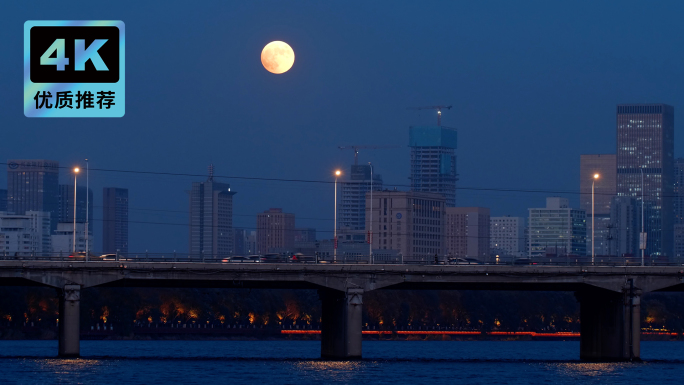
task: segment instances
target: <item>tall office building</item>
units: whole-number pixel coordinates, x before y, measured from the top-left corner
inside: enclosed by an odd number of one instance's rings
[[[445,197],[447,207],[454,207],[456,200],[456,183],[457,179],[455,150],[457,146],[457,133],[456,129],[440,126],[414,126],[409,128],[409,142],[411,157],[410,173],[411,191],[420,192],[438,193]]]
[[[193,182],[190,194],[190,243],[189,252],[192,257],[217,257],[234,254],[232,217],[233,213],[233,196],[235,192],[230,191],[230,185],[214,181],[213,174],[213,164],[209,168],[209,179],[204,182]]]
[[[617,106],[617,195],[632,197],[640,200],[643,192],[644,202],[645,231],[647,235],[646,254],[653,257],[673,257],[674,215],[673,201],[674,179],[674,107],[663,104],[630,104]]]
[[[285,213],[279,208],[272,208],[261,213],[257,214],[257,228],[256,232],[257,242],[257,252],[261,254],[269,253],[271,249],[277,249],[290,251],[294,249],[295,231],[295,215],[291,213]]]
[[[86,223],[86,213],[88,214],[89,220],[88,218],[89,231],[92,232],[93,226],[93,197],[92,190],[88,189],[84,186],[78,186],[76,190],[76,223]],[[58,209],[58,223],[73,223],[74,219],[74,188],[73,184],[59,184]],[[88,206],[86,210],[86,202]],[[87,191],[88,196],[85,195]]]
[[[679,158],[675,160],[674,167],[674,191],[673,195],[674,217],[674,255],[677,261],[681,261],[684,260],[684,158]]]
[[[0,189],[0,212],[6,212],[7,210],[7,190],[5,189]]]
[[[8,161],[8,173],[7,212],[23,216],[27,211],[40,211],[50,213],[52,230],[56,229],[58,218],[58,198],[59,162],[49,160],[27,160],[13,159]]]
[[[641,230],[641,208],[640,203],[636,198],[625,196],[617,196],[612,199],[610,215],[611,221],[612,238],[609,244],[609,255],[615,255],[619,257],[637,257],[640,255],[639,242],[639,233]]]
[[[516,217],[505,216],[501,217],[490,217],[490,249],[494,252],[503,256],[511,256],[518,257],[524,255],[526,247],[525,224],[525,217]]]
[[[397,250],[405,257],[431,257],[435,255],[443,256],[445,247],[444,235],[445,207],[445,197],[439,194],[428,193],[393,191],[384,190],[373,194],[372,227],[370,215],[366,219],[366,229],[372,229],[372,249]],[[367,201],[366,205],[370,208],[370,192],[366,196]]]
[[[371,165],[352,165],[351,168],[349,178],[341,182],[341,201],[338,202],[338,229],[351,230],[365,230],[366,214],[366,194],[371,188]],[[374,191],[381,191],[383,186],[381,175],[374,172],[373,175],[372,186]]]
[[[586,256],[586,219],[584,210],[578,210],[570,208],[568,198],[547,197],[545,208],[530,208],[528,221],[529,231],[529,249],[528,254],[530,258],[551,256],[558,257],[571,255],[580,256]]]
[[[609,241],[613,238],[610,216],[610,207],[612,198],[616,195],[616,154],[585,154],[580,156],[580,209],[586,211],[587,225],[587,254],[591,256],[592,248],[591,240],[592,228],[592,184],[594,184],[594,199],[595,225],[594,238],[596,243],[594,251],[596,255],[610,255]],[[599,175],[598,179],[594,179],[595,174]]]
[[[447,207],[445,219],[445,242],[446,246],[445,251],[447,256],[454,257],[466,257],[477,258],[483,261],[489,259],[490,249],[490,210],[487,208],[475,207]]]
[[[103,191],[103,253],[110,254],[119,253],[124,255],[128,253],[129,244],[128,239],[129,234],[128,223],[129,219],[128,204],[128,189],[112,187],[105,187]]]

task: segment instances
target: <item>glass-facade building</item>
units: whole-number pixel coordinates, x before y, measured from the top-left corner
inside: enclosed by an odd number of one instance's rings
[[[530,258],[551,256],[555,257],[570,256],[586,256],[586,215],[584,210],[573,209],[569,207],[569,202],[567,198],[549,197],[545,208],[530,208],[528,223],[529,249],[528,254]]]
[[[7,182],[7,212],[23,216],[28,211],[36,211],[49,212],[51,220],[51,229],[55,231],[58,219],[59,193],[59,163],[55,161],[39,159],[28,160],[12,159],[7,162],[8,177]]]
[[[457,180],[456,163],[457,133],[455,129],[442,126],[412,126],[409,130],[409,144],[411,156],[410,174],[411,186],[411,191],[420,192],[438,193],[445,197],[447,207],[454,207],[456,203],[456,184]]]
[[[633,197],[641,203],[643,195],[645,231],[647,235],[646,254],[653,257],[672,257],[674,252],[674,208],[673,204],[674,184],[674,107],[664,104],[626,104],[617,106],[617,196]]]

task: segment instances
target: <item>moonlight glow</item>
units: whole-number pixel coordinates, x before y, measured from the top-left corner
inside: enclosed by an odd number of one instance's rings
[[[287,43],[280,41],[273,41],[265,46],[261,54],[261,61],[266,70],[275,74],[281,74],[289,70],[292,66],[294,62],[294,53],[291,47]]]

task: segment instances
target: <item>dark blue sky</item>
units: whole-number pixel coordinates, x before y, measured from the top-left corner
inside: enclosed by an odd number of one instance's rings
[[[562,2],[537,1],[417,2],[375,2],[187,1],[137,1],[4,2],[0,7],[0,128],[0,158],[52,158],[67,166],[89,157],[93,168],[203,174],[212,160],[219,175],[325,180],[336,167],[349,167],[353,153],[336,149],[339,144],[388,144],[403,148],[362,152],[359,159],[372,162],[387,184],[406,185],[409,167],[408,125],[434,123],[433,113],[409,111],[405,107],[453,103],[454,109],[444,113],[443,125],[459,128],[458,170],[462,187],[474,187],[578,191],[580,153],[615,153],[615,105],[619,103],[662,102],[674,105],[677,122],[684,105],[683,81],[684,3],[678,1]],[[123,20],[126,25],[126,117],[119,119],[30,119],[23,116],[23,22],[39,20]],[[188,191],[191,182],[202,178],[92,172],[91,181],[99,207],[103,185],[130,188],[131,221],[166,222],[179,225],[131,224],[130,250],[187,251]],[[274,206],[297,214],[297,225],[332,229],[332,185],[229,180],[235,191],[235,226],[255,226],[255,213]],[[474,191],[458,191],[457,204],[491,207],[493,215],[526,215],[526,208],[543,205],[544,194]],[[271,40],[287,41],[296,54],[294,68],[282,75],[269,74],[260,63],[260,50]],[[682,155],[682,136],[676,134],[676,156]],[[0,172],[0,185],[5,185],[6,174]],[[95,232],[100,246],[99,222]]]

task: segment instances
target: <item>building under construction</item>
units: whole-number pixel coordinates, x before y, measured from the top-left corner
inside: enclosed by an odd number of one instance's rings
[[[439,193],[445,197],[447,207],[454,207],[456,203],[456,183],[457,179],[456,164],[457,133],[455,129],[437,125],[439,126],[412,126],[409,130],[409,146],[411,150],[411,161],[410,170],[411,190],[415,192],[424,192]]]

